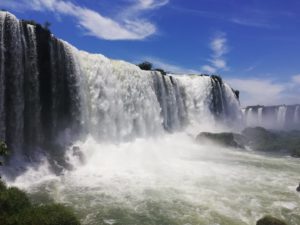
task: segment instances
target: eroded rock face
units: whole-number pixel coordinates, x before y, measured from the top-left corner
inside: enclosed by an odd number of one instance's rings
[[[266,216],[261,219],[257,221],[256,225],[287,225],[286,223],[276,218],[270,216]]]
[[[248,147],[255,151],[266,152],[276,154],[290,155],[294,157],[300,157],[300,131],[282,131],[280,132],[267,130],[263,128],[259,127],[254,128],[247,128],[242,131],[241,134],[235,133],[216,133],[202,132],[196,137],[196,141],[200,143],[205,143],[210,142],[227,147],[241,148],[243,149]]]
[[[212,142],[223,146],[237,148],[244,148],[245,141],[243,135],[235,133],[217,133],[201,132],[196,138],[196,139],[199,143],[203,143]]]

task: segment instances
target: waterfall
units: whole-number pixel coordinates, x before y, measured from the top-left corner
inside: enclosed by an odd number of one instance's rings
[[[289,130],[293,129],[298,130],[300,129],[300,117],[299,113],[300,105],[279,105],[277,106],[249,106],[244,109],[244,118],[246,126],[260,126],[269,129],[285,130]]]
[[[5,16],[2,15],[4,14],[0,12],[0,140],[4,140],[5,138],[6,129],[5,124],[5,107],[4,103],[5,95],[5,86],[4,81],[5,83],[4,76],[4,54],[5,50],[4,39],[4,34]]]
[[[259,108],[258,109],[258,123],[261,127],[263,123],[262,113],[263,109],[262,107],[261,107]]]
[[[197,131],[206,124],[210,126],[220,124],[231,126],[235,123],[239,123],[242,119],[238,101],[232,89],[217,76],[163,75],[159,72],[153,71],[143,71],[135,65],[122,61],[109,59],[99,54],[91,54],[79,50],[67,43],[54,37],[47,29],[27,21],[20,21],[11,14],[0,11],[0,138],[5,141],[15,154],[32,156],[36,149],[45,149],[50,153],[60,151],[62,146],[70,145],[75,140],[91,136],[99,142],[120,142],[127,141],[140,137],[153,137],[158,136],[165,132],[176,132],[192,127]]]
[[[294,116],[293,120],[296,124],[300,122],[300,106],[299,105],[295,107]]]
[[[286,121],[286,117],[287,107],[285,106],[281,106],[278,108],[277,117],[277,122],[279,127],[282,128],[284,127]]]

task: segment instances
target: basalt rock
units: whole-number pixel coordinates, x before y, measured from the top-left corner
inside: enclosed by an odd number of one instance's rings
[[[266,216],[261,219],[257,221],[256,225],[286,225],[288,224],[283,221],[273,217],[269,216]]]
[[[200,143],[204,143],[211,142],[227,147],[240,148],[244,148],[245,138],[241,134],[233,133],[217,133],[201,132],[196,138],[196,140]]]

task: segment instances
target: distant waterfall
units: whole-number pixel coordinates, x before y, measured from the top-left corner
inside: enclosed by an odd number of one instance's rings
[[[281,105],[279,106],[250,106],[243,110],[243,112],[247,126],[261,126],[266,128],[275,129],[295,129],[300,130],[300,112],[299,114],[300,105]]]
[[[294,113],[294,122],[297,123],[295,124],[300,123],[300,106],[298,106],[300,105],[296,106]]]
[[[91,135],[99,141],[117,142],[130,140],[139,137],[156,136],[166,131],[172,132],[182,130],[186,127],[195,125],[220,123],[230,125],[237,123],[242,119],[238,101],[232,89],[217,76],[162,75],[160,72],[140,70],[137,66],[121,61],[111,60],[99,54],[90,54],[79,50],[65,42],[57,39],[47,30],[30,22],[20,21],[8,13],[0,12],[0,136],[0,140],[5,140],[11,149],[23,155],[32,155],[36,148],[57,151],[58,146],[65,146],[86,135]]]
[[[277,121],[279,128],[283,128],[285,125],[286,120],[286,116],[287,108],[285,106],[281,106],[278,108],[277,117]]]

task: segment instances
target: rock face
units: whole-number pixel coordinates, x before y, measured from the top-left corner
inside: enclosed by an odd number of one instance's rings
[[[270,216],[266,216],[261,219],[257,221],[256,225],[287,225],[286,223],[280,220]]]
[[[7,12],[0,11],[0,141],[6,142],[13,155],[23,156],[32,159],[35,152],[40,151],[60,155],[61,151],[79,139],[90,135],[99,141],[119,142],[126,141],[139,137],[155,136],[165,131],[174,132],[183,129],[192,122],[198,124],[206,123],[213,124],[217,122],[231,125],[235,122],[240,125],[241,115],[239,103],[233,90],[217,76],[188,76],[164,75],[156,71],[144,71],[132,64],[121,61],[111,60],[99,54],[91,54],[79,50],[67,43],[56,38],[50,31],[31,21],[18,20],[15,16]]]
[[[300,157],[300,131],[286,131],[284,132],[270,131],[260,127],[256,127],[254,128],[247,128],[242,131],[241,134],[231,133],[210,133],[204,132],[199,134],[195,139],[199,142],[205,142],[210,141],[227,147],[242,148],[248,147],[256,151],[260,151],[279,154],[286,154],[290,155],[294,157]]]
[[[212,142],[226,147],[243,148],[244,148],[243,141],[244,143],[244,138],[242,135],[235,133],[217,133],[201,132],[196,138],[197,142],[202,143]]]

